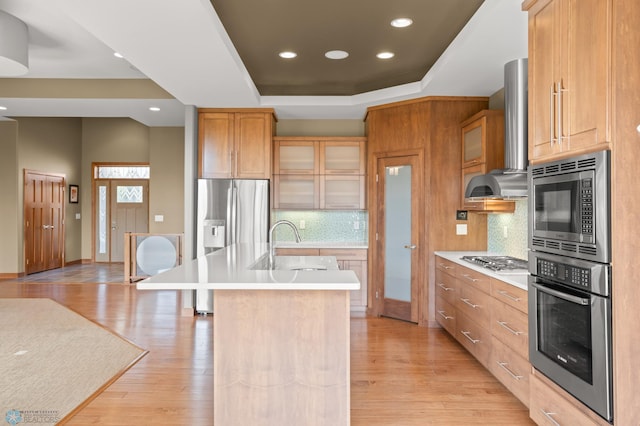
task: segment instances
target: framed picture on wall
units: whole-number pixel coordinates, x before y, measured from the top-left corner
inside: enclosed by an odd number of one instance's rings
[[[72,203],[78,203],[78,195],[79,189],[78,185],[69,185],[69,202]]]

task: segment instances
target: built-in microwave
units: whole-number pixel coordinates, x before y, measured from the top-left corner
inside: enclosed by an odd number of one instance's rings
[[[533,165],[528,169],[529,189],[529,248],[535,250],[604,263],[610,263],[610,151],[600,151],[551,162]]]

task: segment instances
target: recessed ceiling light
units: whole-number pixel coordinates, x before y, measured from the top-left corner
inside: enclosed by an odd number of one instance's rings
[[[403,28],[412,25],[413,21],[409,18],[396,18],[391,21],[391,26],[399,28]]]
[[[280,52],[279,55],[282,58],[287,59],[291,59],[297,57],[297,53],[290,51],[282,51],[284,52]]]
[[[328,51],[325,53],[325,57],[336,60],[347,58],[349,55],[349,53],[345,51],[341,50],[331,50],[333,51]]]
[[[394,57],[395,56],[394,53],[390,52],[381,52],[376,55],[378,59],[389,59]]]
[[[5,111],[3,110],[7,110],[7,107],[3,106],[0,106],[0,110]]]
[[[160,111],[160,108],[158,107],[149,107],[150,112],[151,111],[155,111],[154,112]]]
[[[114,52],[114,56],[121,59],[125,57],[124,56],[118,52]]]

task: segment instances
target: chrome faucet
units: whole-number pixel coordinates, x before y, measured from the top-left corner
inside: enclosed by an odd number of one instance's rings
[[[269,231],[269,240],[270,244],[269,255],[269,269],[275,269],[275,253],[274,232],[276,228],[280,225],[287,225],[292,228],[297,242],[298,244],[301,240],[298,230],[295,225],[291,221],[285,220],[279,220],[272,225]]]

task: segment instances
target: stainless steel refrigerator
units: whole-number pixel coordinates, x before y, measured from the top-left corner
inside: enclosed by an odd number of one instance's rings
[[[196,243],[195,252],[197,256],[202,256],[220,249],[234,243],[267,242],[269,221],[269,180],[205,179],[199,179],[198,183],[196,221]],[[196,313],[213,313],[213,290],[196,290]]]

